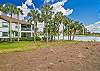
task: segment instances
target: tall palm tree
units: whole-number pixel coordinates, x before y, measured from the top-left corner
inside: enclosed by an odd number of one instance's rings
[[[57,12],[55,15],[56,21],[57,21],[58,33],[58,41],[59,39],[59,28],[61,23],[63,23],[62,20],[63,22],[63,17],[64,17],[62,12]]]
[[[30,13],[32,17],[32,21],[34,21],[34,42],[35,40],[36,35],[37,37],[37,32],[38,28],[37,27],[37,23],[38,23],[40,19],[40,15],[38,11],[36,10],[31,10]]]
[[[10,17],[11,19],[14,13],[15,15],[15,11],[16,7],[12,4],[6,4],[5,7],[4,6],[2,11],[5,13],[10,15]],[[12,37],[11,30],[11,25],[12,21],[10,19],[9,24],[9,40],[12,41]]]
[[[73,25],[73,20],[69,18],[67,18],[67,23],[68,21],[67,28],[68,40],[71,40],[71,34],[72,36],[71,32]]]
[[[73,39],[70,38],[70,40],[71,40],[75,40],[74,39],[76,32],[82,30],[82,24],[81,26],[80,22],[74,21],[70,24],[70,37],[73,37],[71,38]]]
[[[75,35],[77,31],[79,31],[83,30],[82,25],[79,23],[81,22],[75,21],[74,24],[72,32],[73,32],[73,36],[72,40],[74,40]]]
[[[65,28],[64,27],[66,27],[66,25],[68,30],[68,26],[67,25],[69,24],[68,19],[66,16],[64,17],[63,17],[63,41],[64,39]]]
[[[2,12],[3,7],[1,3],[0,6],[0,12]]]
[[[58,21],[56,17],[54,16],[52,20],[53,24],[52,28],[53,26],[52,30],[53,28],[54,41],[55,39],[55,38],[58,32],[58,26],[57,22],[58,24],[57,20]]]
[[[19,20],[19,15],[22,15],[23,14],[21,9],[19,8],[15,8],[15,14],[17,14],[17,19]],[[18,23],[18,41],[19,43],[20,34],[19,30],[20,26],[19,21],[16,23]]]
[[[45,24],[45,29],[46,41],[48,44],[48,23],[52,17],[52,13],[51,9],[52,11],[52,7],[48,5],[45,5],[42,9],[42,18]]]

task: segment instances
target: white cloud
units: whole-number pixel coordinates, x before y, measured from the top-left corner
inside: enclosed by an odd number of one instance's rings
[[[26,0],[25,4],[29,6],[33,6],[33,9],[35,9],[35,7],[33,3],[32,4],[32,0]]]
[[[97,22],[96,23],[96,24],[100,24],[100,21],[99,21]]]
[[[73,10],[74,9],[69,9],[65,10],[63,6],[65,5],[63,4],[67,2],[67,0],[63,0],[63,1],[58,2],[50,6],[53,6],[53,10],[51,11],[54,11],[56,14],[56,12],[60,12],[60,10],[63,14],[64,15],[68,15],[72,14]],[[23,14],[23,17],[20,18],[22,18],[27,16],[27,15],[30,11],[31,10],[27,7],[30,6],[33,6],[34,10],[36,10],[40,13],[42,12],[37,8],[35,8],[34,3],[33,5],[32,0],[25,0],[27,1],[23,4],[21,5],[23,6],[17,6],[17,8],[20,8],[23,12],[24,16]],[[48,3],[50,0],[46,0]],[[53,1],[55,0],[52,0]],[[27,5],[28,5],[28,6],[27,6]]]
[[[24,15],[22,16],[26,17],[27,15],[30,11],[31,10],[27,7],[30,6],[33,6],[33,9],[35,9],[35,7],[33,3],[32,4],[32,0],[25,0],[27,1],[23,4],[21,5],[23,6],[17,6],[18,9],[19,7],[22,11]],[[28,6],[27,6],[27,5],[28,5]]]
[[[100,21],[98,22],[94,23],[96,24],[91,24],[91,25],[84,27],[87,28],[88,31],[92,33],[100,33]]]
[[[69,15],[73,13],[73,9],[67,9],[66,12],[67,10],[66,15]]]
[[[24,3],[28,5],[29,5],[29,6],[33,4],[32,1],[33,0],[28,0]]]
[[[48,2],[47,3],[51,1],[49,0],[44,0],[44,2]]]
[[[60,12],[64,13],[62,14],[64,15],[68,15],[72,14],[73,10],[74,9],[68,9],[66,10],[63,6],[65,5],[63,4],[67,2],[67,0],[63,0],[63,1],[55,3],[56,4],[50,5],[53,6],[53,10],[55,13]]]

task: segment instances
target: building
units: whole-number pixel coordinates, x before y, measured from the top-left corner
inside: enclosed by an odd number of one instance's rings
[[[100,34],[100,22],[95,22],[97,23],[91,24],[85,27],[88,31],[89,32],[95,34]]]
[[[0,38],[9,38],[9,22],[11,21],[12,22],[10,26],[11,28],[11,37],[13,38],[17,38],[18,36],[18,23],[17,25],[18,21],[19,21],[19,25],[20,23],[19,28],[19,35],[20,39],[22,37],[32,37],[34,35],[34,31],[33,28],[34,30],[33,24],[30,24],[30,23],[23,20],[18,20],[18,19],[14,18],[11,18],[7,16],[4,16],[0,15]]]

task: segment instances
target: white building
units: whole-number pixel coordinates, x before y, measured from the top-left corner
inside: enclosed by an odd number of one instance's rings
[[[85,27],[86,29],[87,27],[88,32],[92,33],[96,33],[100,34],[100,21],[98,22],[97,22],[93,24],[91,24]]]
[[[25,15],[26,17],[27,15],[30,11],[30,10],[27,5],[31,5],[34,6],[34,3],[33,5],[32,0],[27,0],[24,5],[23,3],[22,6],[17,6],[17,8],[20,8],[23,12],[24,15],[22,17],[20,14],[19,19],[21,20],[16,19],[16,16],[13,16],[13,18],[7,17],[10,15],[6,16],[2,16],[2,12],[0,10],[0,38],[9,38],[9,25],[10,19],[12,23],[11,24],[11,31],[15,31],[17,32],[13,32],[11,36],[13,38],[17,38],[18,36],[18,24],[17,24],[19,20],[20,25],[19,28],[20,35],[19,33],[20,38],[23,37],[30,37],[34,36],[34,21],[31,25],[30,23],[25,21],[24,19]],[[51,10],[55,13],[60,12],[64,13],[62,14],[67,16],[71,14],[72,14],[73,10],[74,9],[68,9],[66,10],[63,6],[65,5],[63,4],[67,2],[67,0],[62,0],[62,1],[55,3],[52,5],[50,6],[53,6],[53,10]],[[44,23],[38,23],[37,25],[38,29],[37,32],[43,32]],[[64,25],[60,25],[60,31],[64,30],[63,29],[62,26]],[[41,13],[41,11],[37,8],[36,10],[40,11],[38,12]]]
[[[11,31],[14,31],[16,32],[12,32],[11,38],[12,37],[13,38],[17,38],[18,36],[18,26],[17,22],[19,21],[20,25],[19,26],[19,30],[20,34],[19,34],[21,39],[21,37],[32,37],[34,33],[33,27],[34,29],[33,25],[25,21],[16,19],[14,18],[10,19],[12,18],[5,16],[0,16],[0,38],[9,38],[9,21],[11,20],[12,21],[11,26]]]

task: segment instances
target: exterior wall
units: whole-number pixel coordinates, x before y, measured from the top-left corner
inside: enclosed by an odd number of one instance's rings
[[[3,33],[6,32],[8,33],[9,32],[9,28],[9,23],[1,19],[0,20],[0,38],[9,38],[9,33],[8,36],[3,36]],[[21,33],[31,33],[31,36],[28,37],[32,37],[34,32],[31,24],[31,27],[29,29],[31,30],[20,30],[24,27],[20,26],[23,24],[20,24],[19,27],[19,34],[20,32],[19,36],[21,38]],[[18,32],[18,25],[15,23],[11,23],[11,30]],[[15,32],[13,36],[13,34],[11,35],[12,39],[14,37],[15,38],[19,37],[17,36],[15,36]],[[3,25],[4,25],[8,26],[8,27],[4,27]]]
[[[25,34],[25,35],[28,35],[26,37],[28,36],[28,37],[33,37],[33,34],[34,34],[34,30],[33,30],[34,28],[33,27],[34,26],[34,21],[31,26],[31,24],[29,28],[21,26],[24,25],[27,26],[28,24],[26,25],[26,24],[21,24],[19,25],[19,37],[21,38]],[[8,36],[3,36],[3,32],[9,32],[9,23],[1,19],[0,19],[0,38],[9,38],[9,33]],[[43,28],[44,28],[44,22],[43,23],[39,23],[37,24],[38,31],[37,32],[43,32]],[[11,30],[18,32],[18,25],[16,23],[11,23]],[[15,36],[15,32],[14,35],[12,34],[12,38],[17,38],[18,36]],[[60,28],[60,31],[62,31],[62,25],[61,24],[59,28]],[[7,25],[8,27],[3,27],[3,25]],[[22,29],[24,29],[22,30]],[[25,33],[23,34],[23,33]],[[23,34],[23,35],[22,35]]]
[[[0,38],[9,38],[1,35],[3,35],[3,32],[8,32],[8,27],[3,27],[3,25],[9,26],[7,25],[9,24],[5,21],[1,19],[0,20]]]

